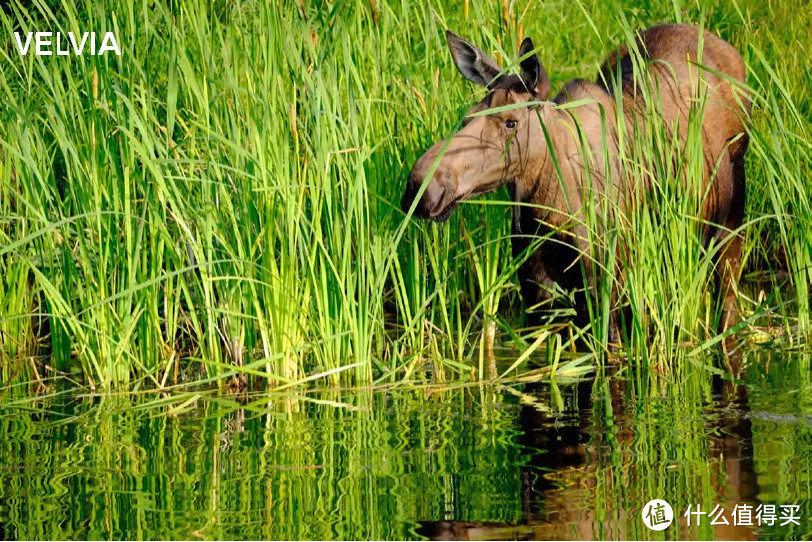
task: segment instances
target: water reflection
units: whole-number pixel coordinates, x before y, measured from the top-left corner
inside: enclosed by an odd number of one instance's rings
[[[526,404],[521,411],[522,445],[535,452],[522,470],[523,522],[519,525],[458,521],[424,521],[419,533],[434,540],[517,539],[650,539],[665,538],[739,540],[809,538],[810,490],[802,485],[810,480],[810,453],[809,438],[812,419],[809,415],[808,380],[786,382],[785,397],[802,399],[802,404],[776,400],[775,390],[757,388],[757,403],[770,396],[772,405],[780,404],[780,411],[806,412],[800,416],[772,414],[787,424],[795,425],[797,440],[784,431],[759,433],[760,448],[782,446],[798,470],[757,469],[749,386],[739,379],[710,377],[708,391],[694,379],[683,382],[681,394],[637,398],[630,381],[619,378],[579,383],[572,395],[573,405],[558,414]],[[780,477],[783,491],[764,503],[801,505],[801,525],[774,526],[737,525],[732,516],[735,505],[748,504],[755,510],[761,503],[759,477],[773,483]],[[646,529],[640,519],[642,504],[655,497],[668,500],[676,512],[675,524],[668,533],[655,533]],[[706,518],[699,527],[682,515],[688,505],[701,506],[707,513],[719,504],[727,521],[719,520],[715,526]],[[744,359],[728,359],[737,376]],[[544,395],[544,388],[535,393]]]
[[[696,373],[675,380],[640,383],[627,371],[577,383],[503,389],[476,387],[454,390],[430,388],[408,391],[325,393],[236,399],[213,395],[169,397],[157,405],[154,398],[60,396],[37,404],[7,396],[0,414],[0,536],[4,538],[160,538],[363,539],[433,538],[438,539],[538,538],[553,539],[631,538],[799,539],[808,536],[812,422],[809,397],[809,358],[797,356],[776,361],[752,360],[740,383]],[[689,503],[708,510],[718,503],[730,514],[736,503],[800,504],[801,526],[767,527],[689,526],[681,513]],[[664,533],[649,532],[640,519],[642,504],[653,498],[666,498],[679,516]]]

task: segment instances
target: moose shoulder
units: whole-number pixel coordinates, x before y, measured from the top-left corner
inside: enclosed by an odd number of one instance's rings
[[[638,34],[636,45],[640,56],[635,57],[624,47],[611,54],[596,83],[580,80],[570,81],[551,102],[547,102],[551,86],[546,71],[536,55],[532,41],[527,37],[520,46],[520,75],[505,74],[492,58],[455,34],[447,32],[448,45],[457,68],[467,79],[488,89],[484,99],[470,110],[457,134],[432,146],[413,166],[401,204],[405,212],[413,211],[415,217],[443,221],[461,201],[508,185],[515,201],[512,242],[515,255],[527,250],[536,234],[552,238],[527,257],[518,272],[526,308],[542,307],[551,300],[554,285],[571,290],[583,285],[584,270],[591,263],[580,255],[589,254],[583,216],[586,194],[599,194],[616,199],[615,212],[624,212],[629,202],[645,193],[646,179],[629,178],[621,169],[619,147],[636,124],[645,123],[646,108],[638,85],[645,80],[649,88],[657,89],[658,113],[671,134],[684,146],[692,103],[696,102],[699,88],[704,96],[701,121],[704,199],[702,210],[704,244],[714,238],[724,246],[717,253],[717,267],[724,304],[725,326],[732,322],[736,312],[734,283],[739,274],[741,238],[733,232],[742,225],[745,201],[744,156],[747,145],[744,122],[749,112],[749,102],[737,95],[728,80],[745,81],[744,61],[734,47],[713,34],[690,25],[658,25]],[[582,324],[586,319],[586,292],[576,302],[577,318]],[[622,115],[613,115],[618,104],[622,104]],[[589,168],[584,157],[584,146],[588,147]],[[626,125],[623,131],[615,123],[618,118]]]

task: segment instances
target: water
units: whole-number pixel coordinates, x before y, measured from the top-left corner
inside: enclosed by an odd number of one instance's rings
[[[812,418],[809,355],[766,357],[751,358],[741,387],[697,371],[683,378],[637,383],[629,370],[576,382],[541,385],[302,393],[282,396],[184,395],[77,396],[68,393],[36,402],[5,396],[0,411],[0,537],[7,539],[198,539],[301,539],[484,538],[801,539],[810,537],[812,441]],[[719,503],[730,520],[735,504],[799,504],[800,525],[761,527],[689,526],[682,513],[690,503],[708,511]],[[678,519],[663,532],[648,531],[640,517],[643,504],[653,498],[663,498],[673,506]]]

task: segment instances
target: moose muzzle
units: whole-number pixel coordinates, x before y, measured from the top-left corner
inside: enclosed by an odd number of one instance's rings
[[[446,220],[458,203],[456,176],[440,163],[434,172],[431,179],[427,179],[436,159],[436,153],[428,152],[416,162],[410,174],[401,203],[401,207],[404,213],[408,213],[419,193],[423,184],[428,183],[415,207],[414,216],[418,218],[439,221]]]

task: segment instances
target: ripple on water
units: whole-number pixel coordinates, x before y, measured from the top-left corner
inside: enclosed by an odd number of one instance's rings
[[[718,388],[709,376],[691,375],[667,393],[626,381],[586,381],[549,388],[538,384],[507,393],[466,389],[437,392],[411,391],[356,395],[331,393],[325,404],[286,398],[258,408],[241,408],[230,395],[214,401],[202,396],[196,407],[175,417],[157,409],[136,409],[138,399],[56,397],[42,402],[44,411],[5,409],[0,420],[0,533],[5,538],[108,538],[397,539],[424,536],[460,538],[649,538],[639,518],[642,505],[653,497],[667,498],[678,511],[691,504],[734,506],[736,502],[799,504],[802,516],[809,519],[812,418],[810,412],[808,362],[789,357],[784,364],[750,362],[745,388]],[[772,527],[761,531],[698,531],[682,522],[670,528],[674,537],[803,538],[807,527]]]

